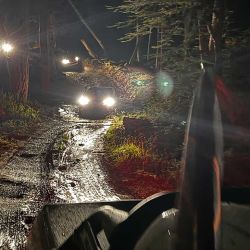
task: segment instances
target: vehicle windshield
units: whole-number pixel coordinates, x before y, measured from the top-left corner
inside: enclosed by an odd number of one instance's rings
[[[89,88],[86,93],[91,96],[102,97],[114,96],[114,90],[113,88],[103,87],[91,87],[93,88]]]
[[[25,249],[30,233],[38,215],[46,204],[93,203],[104,201],[143,199],[161,191],[172,192],[183,190],[184,168],[189,164],[190,171],[204,177],[197,179],[197,187],[186,192],[191,196],[209,182],[204,172],[191,167],[201,158],[190,149],[194,144],[204,158],[212,160],[211,174],[214,178],[210,183],[219,195],[220,187],[250,187],[250,20],[248,0],[208,0],[204,1],[192,0],[108,0],[33,0],[0,0],[0,249]]]

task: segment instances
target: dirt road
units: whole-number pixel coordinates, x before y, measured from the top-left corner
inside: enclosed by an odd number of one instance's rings
[[[100,158],[103,153],[102,142],[102,137],[110,126],[112,120],[89,120],[79,119],[75,111],[75,107],[70,105],[60,107],[59,112],[62,119],[52,120],[48,120],[28,141],[24,148],[15,155],[6,165],[1,168],[0,177],[0,249],[25,249],[27,239],[34,219],[44,204],[60,202],[75,203],[89,201],[116,200],[120,198],[109,185],[105,171],[101,164]],[[65,145],[64,150],[58,150],[58,144],[63,137]]]

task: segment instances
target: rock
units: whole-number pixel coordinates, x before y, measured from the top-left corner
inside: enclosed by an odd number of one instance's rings
[[[75,187],[77,185],[73,182],[70,183],[71,187]]]
[[[35,218],[32,216],[25,216],[24,219],[24,223],[28,225],[32,224]]]
[[[60,166],[58,167],[59,171],[63,172],[67,170],[67,166],[65,165]]]

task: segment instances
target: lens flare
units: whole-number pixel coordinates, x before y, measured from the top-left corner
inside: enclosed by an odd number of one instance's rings
[[[115,99],[111,97],[108,97],[103,100],[103,105],[109,107],[110,107],[114,106],[115,102]]]
[[[81,59],[77,56],[75,58],[76,63],[77,62]]]
[[[156,77],[157,88],[158,88],[160,93],[167,97],[168,96],[170,96],[173,91],[174,87],[174,83],[172,78],[165,72],[162,71],[158,73]]]

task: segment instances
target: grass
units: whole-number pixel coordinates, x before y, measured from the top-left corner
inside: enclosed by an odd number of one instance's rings
[[[17,99],[12,95],[8,93],[6,93],[0,92],[0,111],[1,109],[0,118],[2,120],[10,120],[14,121],[15,120],[30,121],[34,121],[39,119],[40,115],[40,111],[32,106],[29,102],[25,103],[17,101]]]
[[[134,136],[127,135],[122,122],[123,116],[117,116],[105,136],[104,145],[107,153],[104,158],[104,162],[108,169],[111,182],[121,193],[131,194],[135,198],[144,198],[157,192],[165,190],[174,190],[178,187],[180,171],[180,160],[173,158],[169,152],[158,148],[153,134],[152,137],[146,137],[142,134]]]
[[[61,137],[57,140],[54,146],[54,149],[58,151],[64,151],[66,148],[70,139],[70,138],[69,134],[65,132],[66,133],[63,133]]]
[[[142,161],[151,155],[150,154],[145,148],[143,145],[136,145],[136,143],[134,142],[127,142],[114,149],[111,156],[114,160],[115,163],[118,164],[128,161],[134,160],[135,161]]]
[[[23,141],[27,140],[29,138],[30,134],[35,128],[36,124],[40,119],[40,110],[32,105],[32,104],[28,102],[26,103],[17,101],[15,97],[8,93],[0,92],[0,134],[1,132],[0,141],[0,157],[6,152],[14,151],[19,148],[18,140]]]

